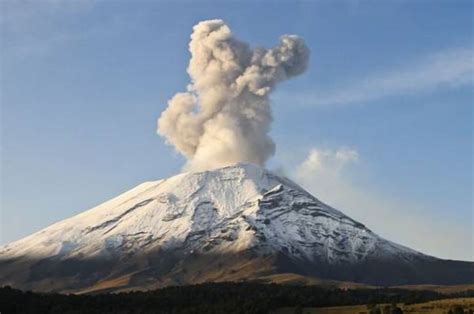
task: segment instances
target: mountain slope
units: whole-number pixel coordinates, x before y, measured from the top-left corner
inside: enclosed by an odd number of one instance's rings
[[[144,183],[111,200],[71,218],[57,223],[25,238],[0,248],[0,283],[22,288],[44,291],[79,291],[131,289],[149,289],[174,284],[185,284],[209,281],[246,280],[259,279],[276,274],[291,273],[331,280],[349,281],[378,285],[425,284],[456,284],[473,282],[473,263],[443,260],[422,254],[379,237],[363,225],[319,201],[293,182],[254,165],[243,164],[205,172],[180,174],[165,180]]]

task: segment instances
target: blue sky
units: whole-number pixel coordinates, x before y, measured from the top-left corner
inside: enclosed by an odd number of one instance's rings
[[[78,0],[29,1],[1,1],[1,134],[2,138],[0,243],[8,243],[100,203],[141,182],[169,176],[180,171],[184,160],[156,134],[156,120],[174,93],[184,90],[189,81],[186,71],[189,55],[187,48],[192,26],[203,19],[223,18],[238,38],[256,46],[272,47],[282,34],[297,34],[304,38],[311,50],[310,67],[305,74],[280,85],[273,95],[274,122],[271,133],[278,151],[267,167],[284,172],[324,201],[338,207],[383,236],[421,251],[443,257],[474,260],[472,183],[473,103],[473,5],[471,1],[336,1],[275,2],[107,1]],[[351,152],[351,158],[341,158],[337,152]]]

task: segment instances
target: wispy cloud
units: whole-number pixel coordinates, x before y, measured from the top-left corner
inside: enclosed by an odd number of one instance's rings
[[[0,3],[1,12],[0,17],[0,27],[2,31],[2,38],[4,57],[10,60],[14,58],[30,57],[35,55],[42,56],[47,55],[56,48],[66,43],[84,36],[82,30],[71,30],[66,22],[74,18],[78,19],[84,14],[90,11],[97,2],[94,0],[79,0],[75,1],[59,0],[45,0],[41,1],[31,0],[16,1],[12,0],[5,0]]]
[[[89,10],[96,4],[97,0],[79,0],[75,1],[61,0],[44,0],[40,1],[34,0],[24,0],[20,1],[12,0],[5,0],[1,2],[2,10],[0,24],[4,32],[13,33],[19,33],[32,32],[39,26],[43,26],[56,17],[64,17],[68,15]]]
[[[436,215],[419,204],[405,200],[395,199],[363,183],[354,176],[360,158],[357,151],[349,148],[329,149],[323,149],[312,148],[303,161],[290,172],[291,177],[322,201],[341,210],[351,217],[363,223],[375,232],[388,239],[435,256],[454,259],[474,260],[473,249],[472,232],[469,227],[464,227],[449,221],[438,219]]]
[[[474,85],[474,48],[457,48],[428,55],[399,69],[376,74],[370,74],[364,78],[355,80],[354,83],[340,86],[332,90],[319,90],[294,94],[279,94],[276,98],[281,101],[290,101],[298,105],[309,106],[337,106],[369,102],[385,97],[428,92],[439,89],[447,89]]]

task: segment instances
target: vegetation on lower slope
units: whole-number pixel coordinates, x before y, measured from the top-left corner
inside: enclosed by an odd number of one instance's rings
[[[66,314],[81,313],[112,313],[116,314],[135,313],[227,313],[271,313],[282,308],[293,308],[299,311],[304,308],[350,305],[417,303],[446,298],[449,296],[430,291],[414,291],[398,289],[356,289],[352,290],[338,289],[326,289],[314,286],[294,286],[271,284],[267,285],[251,283],[210,283],[192,286],[170,287],[153,291],[110,294],[82,295],[42,294],[30,292],[25,292],[8,287],[0,288],[0,313],[27,313],[31,314],[56,313]],[[474,291],[469,291],[452,295],[448,297],[461,297],[474,296]]]
[[[298,307],[291,307],[278,309],[274,314],[292,314],[296,313],[307,314],[373,314],[377,313],[384,314],[397,314],[401,313],[418,314],[472,314],[474,311],[474,297],[469,298],[455,298],[438,300],[421,303],[409,304],[379,304],[359,305],[345,306],[323,307],[304,308]]]

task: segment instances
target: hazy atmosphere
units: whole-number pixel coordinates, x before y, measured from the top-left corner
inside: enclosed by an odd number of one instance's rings
[[[358,1],[316,2],[232,2],[224,5],[216,1],[183,2],[138,1],[133,5],[126,1],[29,1],[1,1],[1,146],[1,178],[0,245],[19,239],[53,223],[77,214],[143,182],[165,178],[182,171],[211,169],[241,161],[260,164],[295,181],[321,200],[364,224],[379,235],[427,254],[450,259],[474,260],[473,207],[473,88],[474,83],[472,2],[432,1],[428,11],[424,1],[390,1],[382,3]],[[227,44],[217,56],[202,46],[213,47],[214,41],[206,37],[214,27]],[[213,57],[223,63],[215,70]],[[241,58],[228,58],[229,50]]]

